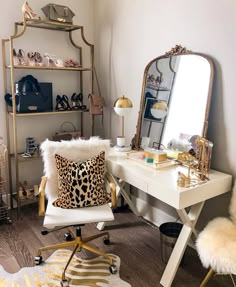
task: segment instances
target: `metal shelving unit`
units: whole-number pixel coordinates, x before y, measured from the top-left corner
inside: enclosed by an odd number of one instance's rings
[[[43,71],[45,72],[49,70],[63,72],[71,72],[73,71],[79,73],[78,79],[80,83],[80,92],[83,92],[83,72],[87,72],[91,73],[90,89],[90,93],[94,93],[94,78],[95,74],[94,63],[94,46],[87,41],[84,34],[84,27],[76,25],[68,24],[64,23],[47,21],[38,19],[29,19],[24,17],[22,22],[15,22],[14,27],[14,34],[7,39],[2,39],[2,55],[3,71],[4,93],[11,93],[12,97],[12,111],[10,113],[6,104],[6,117],[8,160],[8,164],[10,179],[9,185],[10,197],[10,205],[13,209],[13,199],[16,199],[18,211],[18,216],[19,218],[21,205],[25,205],[19,196],[19,188],[20,184],[19,175],[19,163],[25,162],[19,159],[19,157],[18,140],[19,135],[17,125],[18,119],[22,117],[34,117],[36,116],[41,117],[47,115],[55,115],[77,113],[80,117],[81,134],[83,135],[83,116],[84,112],[88,112],[88,110],[65,111],[58,111],[34,113],[17,113],[15,93],[15,73],[19,70],[32,73],[35,71]],[[78,50],[79,57],[81,66],[77,68],[69,67],[26,66],[14,65],[13,57],[14,41],[25,33],[27,29],[44,29],[64,32],[68,33],[69,39],[72,46]],[[82,47],[77,45],[73,39],[73,31],[80,31],[80,35],[83,42],[90,50],[90,61],[88,67],[83,67],[83,62]],[[10,146],[13,146],[13,156],[10,152]],[[9,58],[7,61],[7,48],[9,48]],[[9,81],[11,88],[10,92],[9,90],[8,80]],[[10,129],[13,135],[11,139],[10,135]],[[13,162],[11,162],[11,157],[15,158]],[[93,133],[93,121],[92,123],[92,135]],[[12,176],[13,171],[15,176]],[[13,183],[12,178],[15,178]]]

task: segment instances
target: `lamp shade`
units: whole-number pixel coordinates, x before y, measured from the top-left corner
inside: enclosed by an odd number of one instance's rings
[[[168,107],[166,103],[167,102],[160,101],[162,102],[156,102],[151,108],[151,112],[152,116],[158,119],[162,119],[167,115],[168,111]]]
[[[127,115],[132,108],[133,107],[132,103],[127,97],[123,96],[119,98],[115,101],[114,105],[114,109],[116,113],[120,116],[123,116]]]

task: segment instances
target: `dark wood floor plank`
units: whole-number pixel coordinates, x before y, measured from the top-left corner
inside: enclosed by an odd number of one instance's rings
[[[110,234],[111,244],[105,246],[101,237],[90,244],[101,249],[105,252],[117,254],[121,259],[121,264],[120,275],[122,279],[130,283],[134,287],[160,287],[160,280],[165,267],[165,263],[163,263],[161,257],[160,236],[158,228],[148,224],[128,211],[115,214],[115,221],[108,223],[106,227]],[[12,225],[0,225],[0,264],[9,272],[17,272],[21,267],[32,266],[37,248],[51,244],[62,242],[64,238],[65,229],[51,233],[46,236],[42,236],[41,232],[44,219],[37,216],[37,206],[33,205],[22,208],[21,215],[21,219],[17,221],[15,211],[11,212]],[[196,251],[188,247],[182,263],[173,282],[172,287],[197,287],[207,272],[202,266]],[[208,287],[227,287],[231,286],[230,278],[227,276],[216,276],[209,282]],[[96,228],[96,224],[88,224],[82,227],[82,234],[88,236],[99,232]],[[77,255],[83,258],[95,257],[89,252],[83,251],[77,254]],[[48,252],[43,254],[44,260],[53,252]]]

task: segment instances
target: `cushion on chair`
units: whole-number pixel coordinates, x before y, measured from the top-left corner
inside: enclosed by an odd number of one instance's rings
[[[204,267],[207,268],[211,267],[215,272],[219,273],[236,274],[236,225],[230,220],[228,218],[218,217],[209,222],[202,232],[199,235],[196,242],[197,251]]]
[[[100,154],[91,158],[86,161],[80,162],[76,162],[65,158],[57,154],[55,156],[58,173],[58,184],[59,190],[58,197],[53,203],[53,205],[58,207],[65,208],[72,208],[93,206],[102,205],[111,201],[111,194],[108,194],[104,186],[105,162],[105,153],[103,150]]]
[[[98,155],[101,151],[105,151],[106,157],[109,153],[110,147],[110,140],[104,140],[97,137],[91,137],[89,140],[79,139],[69,141],[53,142],[55,141],[46,140],[41,144],[40,149],[44,164],[44,173],[47,178],[47,182],[45,191],[47,196],[50,201],[54,201],[58,196],[58,175],[55,158],[55,154],[59,154],[60,156],[64,157],[69,160],[75,161],[84,161],[94,156]]]

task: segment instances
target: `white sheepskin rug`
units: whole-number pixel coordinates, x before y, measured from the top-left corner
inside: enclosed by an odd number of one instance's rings
[[[19,272],[12,274],[7,273],[0,265],[0,286],[5,287],[9,286],[24,287],[28,286],[33,287],[59,287],[64,267],[71,253],[69,250],[57,250],[44,263],[39,266],[22,268]],[[109,270],[109,264],[108,260],[101,256],[91,259],[82,260],[75,256],[73,258],[66,272],[66,277],[70,286],[91,287],[130,287],[132,286],[119,278],[120,259],[117,255],[112,255],[118,270],[117,274],[111,274]]]
[[[216,273],[236,274],[236,224],[229,219],[228,218],[218,217],[209,222],[205,229],[200,233],[196,242],[196,245],[199,256],[204,267],[207,268],[211,267]]]
[[[236,182],[235,180],[231,200],[230,206],[229,208],[230,218],[220,217],[214,219],[210,221],[204,229],[199,235],[196,242],[197,251],[204,267],[207,268],[211,267],[216,273],[235,274],[236,276]]]
[[[47,197],[52,198],[57,198],[58,189],[57,172],[55,158],[55,154],[58,154],[70,160],[77,161],[84,161],[94,156],[98,155],[101,151],[105,151],[105,156],[107,156],[109,152],[110,148],[110,140],[104,140],[97,137],[92,137],[88,140],[80,139],[76,139],[69,141],[65,141],[57,142],[48,140],[48,139],[43,142],[40,147],[41,153],[43,159],[44,165],[44,173],[46,177],[47,175],[48,180],[46,186],[46,190],[45,190]]]

